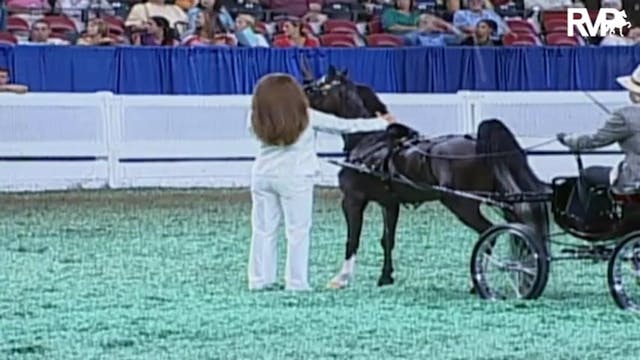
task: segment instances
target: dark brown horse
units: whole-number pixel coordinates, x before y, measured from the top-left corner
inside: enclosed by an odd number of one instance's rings
[[[377,169],[381,175],[364,173],[345,166],[338,173],[339,187],[343,195],[342,207],[348,228],[346,251],[342,268],[329,284],[332,288],[344,288],[353,276],[360,239],[364,212],[367,205],[372,202],[378,203],[382,208],[384,222],[383,233],[381,240],[384,256],[382,271],[378,281],[379,286],[393,284],[393,265],[392,254],[395,243],[396,228],[401,204],[419,204],[427,202],[439,201],[454,214],[462,223],[481,234],[493,225],[480,211],[481,204],[478,200],[445,192],[428,190],[428,186],[433,185],[468,192],[514,193],[547,191],[549,187],[536,177],[527,162],[526,155],[511,132],[499,120],[486,120],[479,126],[477,139],[469,135],[451,135],[433,138],[422,138],[414,130],[399,124],[393,124],[387,131],[349,135],[344,137],[347,162],[366,165],[368,169]],[[323,78],[316,80],[304,64],[305,90],[313,108],[345,118],[363,118],[374,117],[376,112],[387,113],[387,108],[369,87],[353,83],[347,76],[346,71],[338,71],[332,66]],[[521,203],[504,212],[505,219],[526,223],[535,229],[544,248],[548,250],[549,219],[547,205],[543,203]],[[388,180],[388,176],[401,177],[423,188]]]

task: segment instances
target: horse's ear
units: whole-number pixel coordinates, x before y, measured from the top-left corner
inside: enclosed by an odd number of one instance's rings
[[[337,70],[334,65],[329,65],[328,71],[327,73],[328,77],[333,77],[337,74]]]

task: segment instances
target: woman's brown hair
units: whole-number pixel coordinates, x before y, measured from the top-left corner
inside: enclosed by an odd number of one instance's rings
[[[258,83],[253,93],[251,122],[253,131],[258,138],[267,144],[284,146],[293,144],[308,125],[308,101],[303,90],[293,77],[287,74],[277,73],[264,76]]]
[[[98,28],[98,35],[101,37],[108,37],[109,35],[109,29],[108,25],[104,20],[96,18],[91,20],[90,19],[90,23],[95,23]]]

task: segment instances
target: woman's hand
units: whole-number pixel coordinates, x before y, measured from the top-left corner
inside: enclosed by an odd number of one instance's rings
[[[391,123],[395,123],[396,121],[395,117],[389,113],[385,114],[379,113],[381,112],[376,112],[376,115],[391,124]]]

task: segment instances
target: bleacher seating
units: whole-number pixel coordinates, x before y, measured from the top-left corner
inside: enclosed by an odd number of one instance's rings
[[[383,1],[366,1],[374,6],[364,6],[360,1],[326,1],[322,9],[324,19],[310,23],[303,20],[307,35],[315,37],[321,46],[333,47],[382,46],[404,46],[405,42],[403,37],[384,32],[381,20],[381,14],[389,5]],[[125,24],[128,9],[138,0],[130,0],[131,4],[124,1],[123,6],[115,8],[116,16],[94,8],[84,10],[80,20],[70,18],[58,9],[33,11],[9,9],[9,15],[2,30],[6,32],[1,40],[6,44],[18,44],[28,38],[30,27],[36,19],[42,18],[50,25],[51,37],[57,37],[72,42],[80,37],[89,20],[96,17],[102,18],[108,26],[108,35],[122,44],[131,44],[131,35]],[[565,11],[543,11],[538,18],[527,17],[531,14],[520,8],[511,0],[493,0],[495,12],[502,15],[510,31],[498,44],[505,46],[543,45],[556,46],[579,46],[590,43],[583,39],[567,37],[567,16]],[[226,1],[226,8],[233,17],[242,14],[253,15],[256,21],[253,28],[256,33],[264,35],[269,45],[277,38],[284,36],[282,25],[291,16],[281,10],[274,11],[252,1],[245,0],[240,2]],[[417,0],[416,5],[416,12],[433,14],[444,19],[451,19],[452,15],[437,0]],[[182,27],[177,27],[179,33],[184,33],[188,24],[184,23]],[[598,11],[589,11],[594,20]],[[236,46],[236,42],[230,41],[227,45]],[[178,37],[176,45],[181,43]]]

